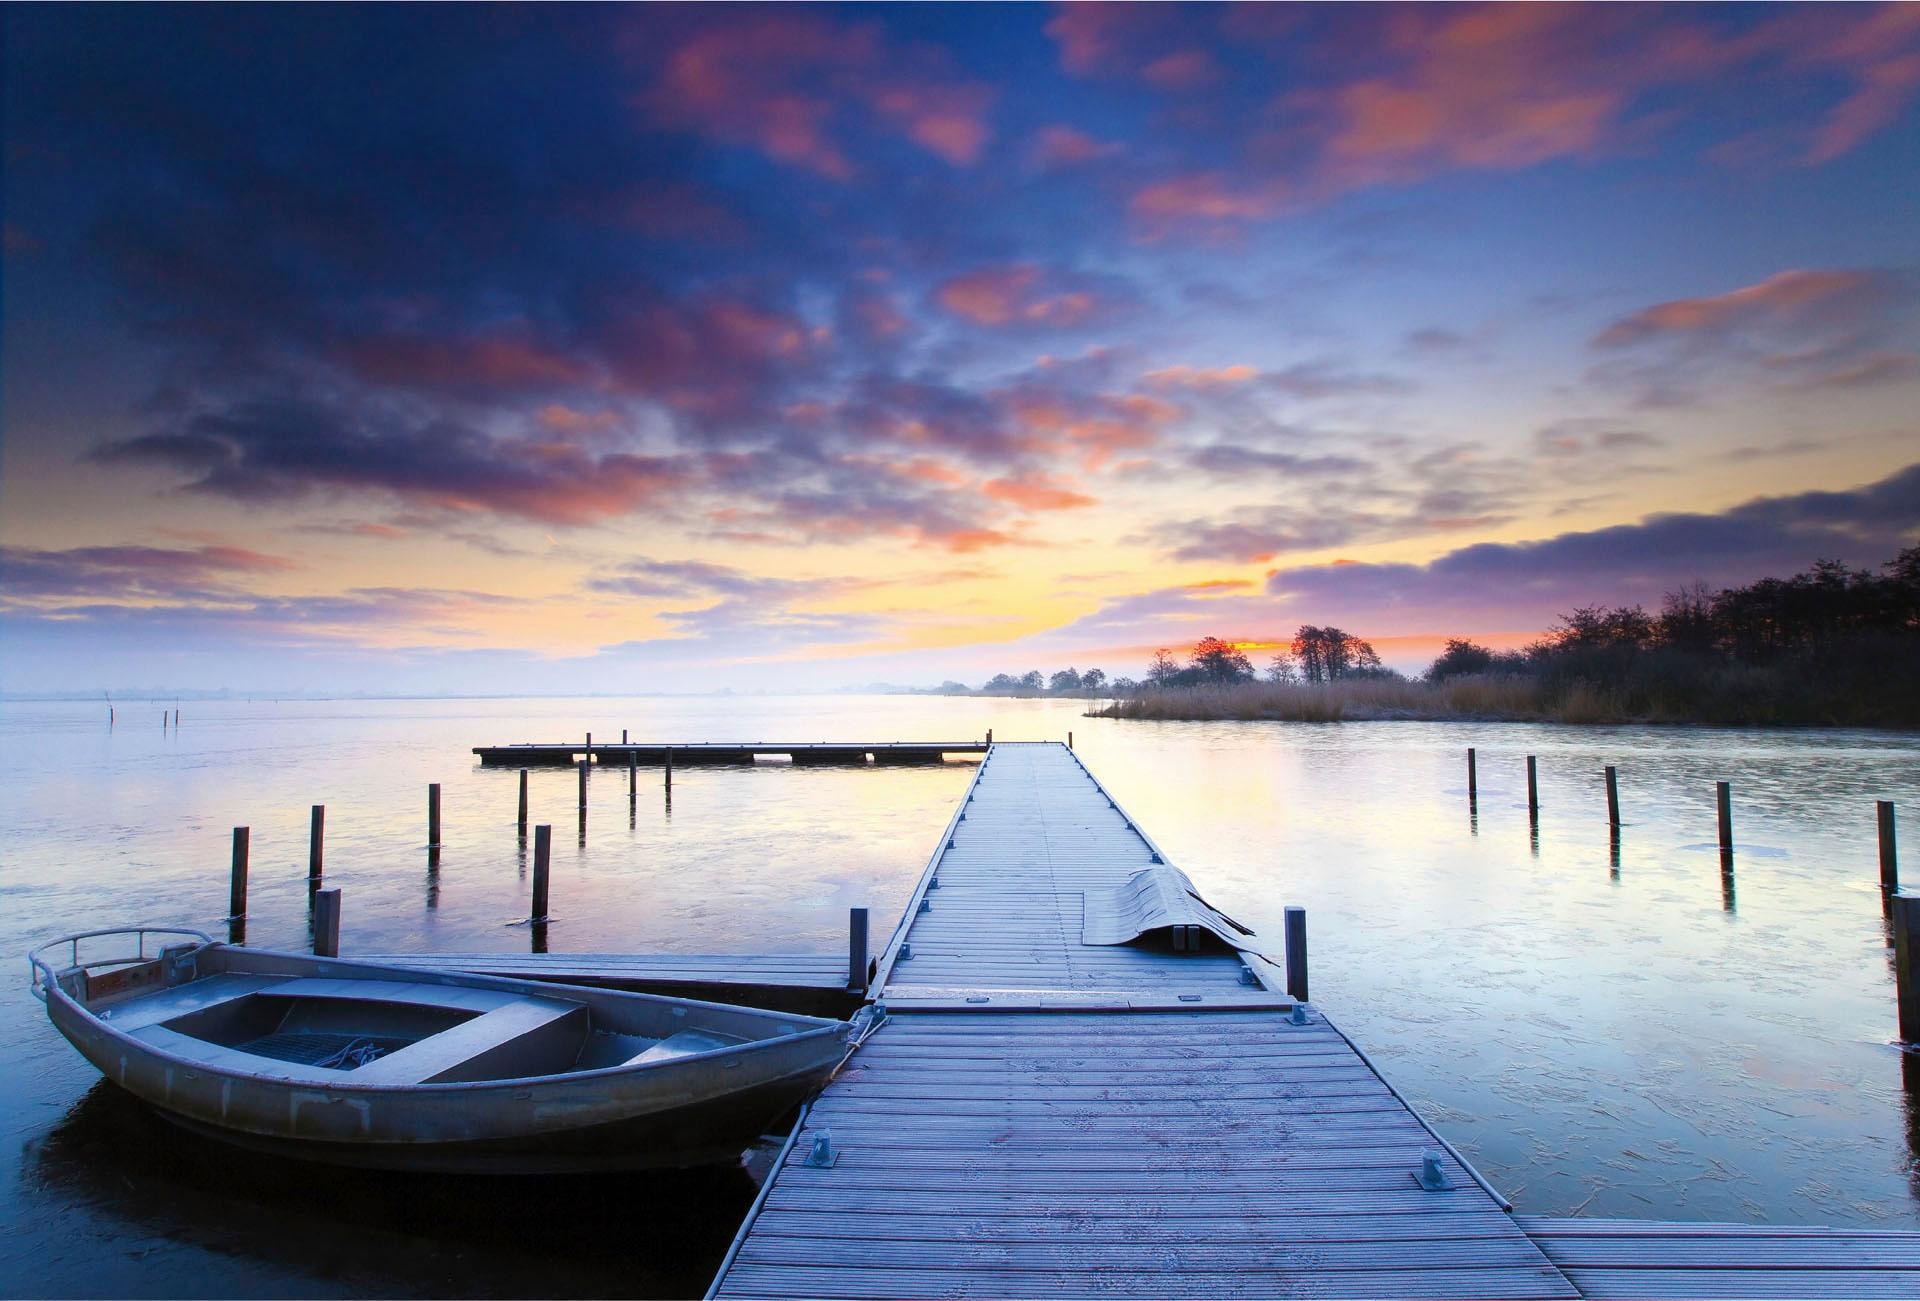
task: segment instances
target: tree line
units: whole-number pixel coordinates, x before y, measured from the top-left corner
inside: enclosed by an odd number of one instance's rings
[[[1920,546],[1913,546],[1877,569],[1857,569],[1826,559],[1797,574],[1713,590],[1698,582],[1667,594],[1657,613],[1638,606],[1582,606],[1560,617],[1544,636],[1519,649],[1499,651],[1463,638],[1451,638],[1420,678],[1433,686],[1473,677],[1530,680],[1551,700],[1582,692],[1602,698],[1610,714],[1716,722],[1920,726]],[[1326,683],[1357,678],[1406,679],[1382,665],[1371,644],[1338,628],[1303,625],[1266,667],[1268,681]],[[1167,649],[1157,651],[1137,691],[1231,685],[1256,681],[1255,665],[1241,647],[1216,637],[1202,638],[1184,665]]]

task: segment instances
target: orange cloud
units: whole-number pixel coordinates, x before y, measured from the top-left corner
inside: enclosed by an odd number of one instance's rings
[[[1204,368],[1183,364],[1148,372],[1142,378],[1144,382],[1155,387],[1170,388],[1206,389],[1240,385],[1258,378],[1259,371],[1251,365],[1239,364],[1216,368]]]
[[[1041,167],[1064,167],[1093,161],[1119,153],[1120,145],[1100,140],[1071,126],[1056,124],[1041,129],[1035,136],[1031,154],[1034,164]]]
[[[1064,510],[1096,505],[1096,499],[1065,487],[1039,472],[990,480],[981,487],[988,497],[1031,511]]]

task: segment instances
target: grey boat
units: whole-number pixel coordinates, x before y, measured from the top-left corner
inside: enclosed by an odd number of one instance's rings
[[[183,1126],[246,1147],[305,1159],[391,1169],[539,1173],[581,1170],[685,1167],[731,1161],[779,1116],[820,1087],[846,1058],[871,1013],[843,1022],[682,999],[465,974],[427,971],[231,946],[196,931],[146,927],[65,936],[29,954],[32,987],[55,1026],[103,1075]],[[116,943],[132,951],[83,961],[82,943]]]

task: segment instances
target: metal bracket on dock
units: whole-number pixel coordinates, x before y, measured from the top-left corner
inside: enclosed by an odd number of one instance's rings
[[[1296,1004],[1293,1009],[1290,1019],[1293,1025],[1305,1025],[1309,1022],[1304,1005]]]
[[[1411,1175],[1423,1189],[1430,1191],[1444,1191],[1453,1189],[1455,1185],[1442,1168],[1440,1152],[1428,1150],[1422,1153],[1420,1170]]]
[[[931,904],[930,900],[923,896],[919,904],[917,911],[919,913],[931,913]]]
[[[811,1150],[802,1163],[811,1168],[830,1168],[836,1164],[839,1153],[833,1147],[831,1131],[821,1130],[814,1133]]]
[[[937,875],[929,878],[928,890],[940,889],[940,883]]]
[[[897,961],[904,961],[911,960],[913,956],[912,946],[910,941],[902,944],[897,957]]]

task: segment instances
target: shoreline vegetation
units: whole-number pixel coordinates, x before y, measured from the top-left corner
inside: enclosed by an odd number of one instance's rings
[[[1376,720],[1538,721],[1577,724],[1664,724],[1920,728],[1920,546],[1907,548],[1875,572],[1823,560],[1801,574],[1712,592],[1699,582],[1668,595],[1658,614],[1632,607],[1583,607],[1563,616],[1542,638],[1520,650],[1499,652],[1456,637],[1417,679],[1384,668],[1370,644],[1337,628],[1304,626],[1275,654],[1262,681],[1243,649],[1274,644],[1203,638],[1183,665],[1166,648],[1158,652],[1142,683],[1120,678],[1109,687],[1110,702],[1086,716],[1142,720],[1353,721]]]

